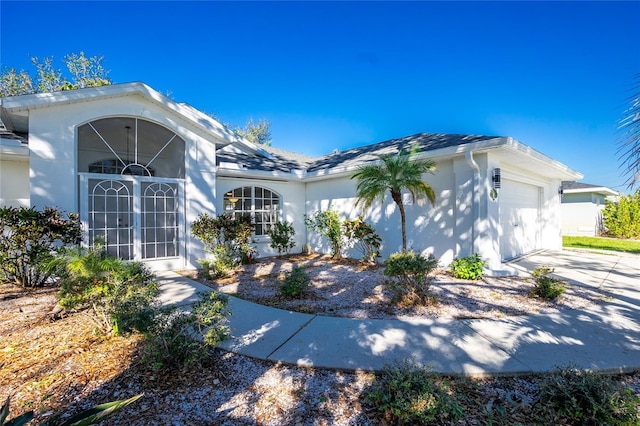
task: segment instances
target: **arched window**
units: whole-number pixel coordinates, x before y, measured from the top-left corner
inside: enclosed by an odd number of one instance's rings
[[[261,236],[266,235],[266,232],[272,224],[278,221],[280,213],[280,196],[271,190],[262,187],[254,186],[246,186],[229,191],[225,194],[223,199],[225,212],[251,215],[255,224],[255,236]]]

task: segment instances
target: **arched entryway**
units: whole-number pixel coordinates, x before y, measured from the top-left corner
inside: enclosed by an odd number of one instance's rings
[[[77,164],[79,175],[80,212],[85,231],[85,243],[89,246],[102,243],[109,252],[118,257],[128,260],[134,259],[149,262],[161,261],[165,264],[184,258],[184,206],[185,141],[170,129],[147,120],[134,117],[112,117],[95,120],[79,126],[77,130]]]

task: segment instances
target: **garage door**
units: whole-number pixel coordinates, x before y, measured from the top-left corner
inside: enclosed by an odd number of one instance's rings
[[[534,185],[503,179],[502,188],[499,193],[500,213],[500,221],[502,232],[500,244],[502,259],[507,260],[532,251],[540,247],[540,194],[541,188]]]

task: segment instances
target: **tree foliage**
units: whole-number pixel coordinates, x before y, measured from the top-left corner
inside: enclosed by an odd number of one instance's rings
[[[630,106],[624,113],[623,117],[620,121],[619,128],[622,132],[622,137],[619,143],[618,152],[621,163],[624,173],[627,177],[628,188],[632,188],[640,183],[640,73],[635,76],[636,81],[628,101]]]
[[[378,156],[379,162],[362,166],[351,178],[358,180],[356,192],[357,204],[361,204],[365,208],[370,208],[376,200],[383,201],[388,190],[393,200],[398,207],[401,217],[402,243],[402,249],[405,253],[407,249],[406,236],[406,217],[405,208],[402,198],[402,191],[406,190],[410,192],[414,201],[418,199],[419,204],[423,198],[427,198],[433,206],[436,200],[435,192],[429,184],[423,181],[423,174],[428,173],[434,173],[436,165],[431,159],[415,159],[416,151],[409,151],[401,150],[395,155],[384,155]]]
[[[331,254],[334,259],[340,259],[342,255],[342,249],[344,244],[342,224],[338,212],[331,210],[326,210],[324,211],[318,211],[310,216],[305,216],[305,224],[309,230],[318,232],[320,235],[328,239],[331,245]]]
[[[271,123],[265,119],[261,119],[256,122],[255,123],[251,117],[247,122],[244,128],[239,127],[235,129],[235,132],[246,140],[255,144],[270,146],[272,142],[270,127]]]
[[[608,202],[602,212],[603,221],[606,232],[609,236],[620,238],[629,238],[640,239],[640,189],[638,189],[635,194],[625,196],[621,196],[617,202]]]
[[[15,96],[36,93],[45,93],[108,85],[112,83],[108,76],[109,72],[102,64],[103,56],[97,56],[87,57],[83,51],[79,53],[72,53],[65,56],[63,60],[66,72],[55,66],[53,57],[46,57],[42,59],[31,57],[31,61],[36,70],[33,75],[24,69],[18,70],[14,68],[5,67],[0,75],[0,97]]]
[[[76,243],[80,242],[81,232],[80,223],[77,214],[68,213],[66,218],[55,208],[47,207],[41,212],[32,207],[1,207],[0,212],[0,274],[6,278],[14,281],[19,285],[25,287],[34,287],[43,286],[51,276],[51,272],[46,266],[53,257],[53,252],[57,244],[65,244]]]

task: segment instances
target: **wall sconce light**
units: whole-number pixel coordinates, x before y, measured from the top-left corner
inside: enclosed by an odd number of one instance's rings
[[[564,193],[563,187],[561,185],[558,189],[558,193],[561,198],[563,197]]]
[[[498,189],[501,188],[501,169],[499,168],[494,168],[493,171],[492,179],[493,187],[494,189]]]

